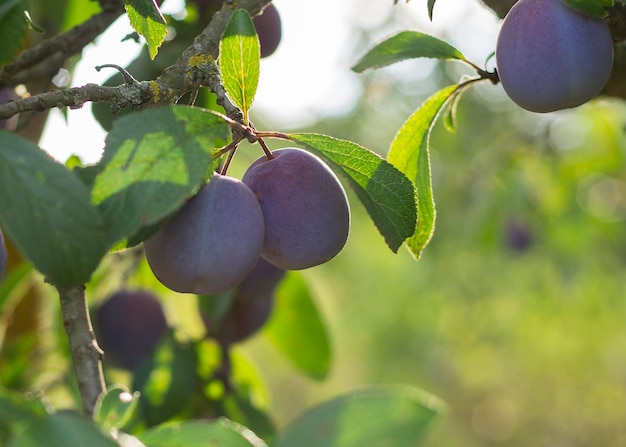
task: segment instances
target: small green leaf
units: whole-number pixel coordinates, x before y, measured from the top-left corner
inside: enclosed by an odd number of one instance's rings
[[[436,0],[428,0],[427,6],[428,8],[428,15],[430,20],[432,21],[433,17],[433,11],[435,3]]]
[[[217,166],[218,160],[213,158],[217,145],[221,145],[229,136],[229,128],[222,119],[207,111],[185,106],[171,106],[164,108],[146,110],[124,116],[117,120],[107,138],[105,152],[100,165],[105,166],[95,177],[92,190],[92,200],[101,210],[107,221],[111,245],[120,240],[137,234],[141,229],[158,222],[181,207],[199,188],[207,172]],[[88,182],[88,172],[81,170]]]
[[[24,14],[26,7],[24,0],[6,0],[0,4],[0,42],[4,42],[0,46],[0,66],[1,66],[11,61],[15,55],[22,47],[26,36],[27,24],[26,18]]]
[[[405,240],[414,233],[417,214],[415,203],[415,190],[410,180],[379,155],[353,142],[338,139],[324,135],[303,133],[297,134],[293,133],[287,136],[294,141],[303,144],[317,152],[340,169],[363,204],[391,250],[396,252]]]
[[[461,87],[453,85],[438,91],[424,102],[421,107],[408,118],[399,130],[391,144],[387,160],[413,181],[417,190],[418,221],[414,234],[407,241],[407,247],[417,260],[420,256],[422,251],[431,239],[435,224],[435,206],[432,188],[429,148],[429,140],[430,132],[440,112],[453,94]]]
[[[87,187],[68,169],[52,160],[41,150],[28,141],[6,131],[0,131],[0,220],[10,238],[39,271],[50,278],[56,285],[63,286],[79,285],[87,282],[107,250],[105,226],[98,209],[92,205]]]
[[[445,409],[444,403],[436,397],[418,389],[410,387],[376,387],[353,392],[322,404],[305,413],[285,428],[272,447],[382,447],[386,446],[401,447],[415,447],[424,436],[432,424]]]
[[[356,72],[361,72],[367,69],[383,67],[394,63],[413,58],[420,58],[455,59],[467,62],[467,60],[461,52],[449,44],[439,39],[429,35],[414,31],[403,31],[387,39],[371,48],[351,69]]]
[[[331,349],[328,334],[311,295],[307,284],[297,272],[288,272],[276,292],[274,312],[263,330],[269,339],[296,367],[309,376],[317,380],[325,378],[329,371],[331,363]]]
[[[139,396],[139,392],[130,393],[126,387],[119,385],[113,385],[106,390],[96,401],[94,412],[94,420],[103,430],[108,431],[122,428],[131,418],[137,406]]]
[[[567,5],[579,12],[585,15],[596,18],[604,18],[607,14],[605,7],[612,6],[614,0],[563,0]]]
[[[268,446],[249,430],[225,418],[221,418],[213,421],[197,421],[171,422],[147,430],[138,437],[147,447],[233,447],[266,447]]]
[[[125,0],[125,6],[131,25],[136,32],[144,37],[146,41],[151,59],[155,58],[159,48],[163,42],[167,33],[166,22],[158,7],[156,1],[152,0]]]
[[[224,86],[228,95],[236,106],[240,108],[244,114],[244,123],[248,124],[248,113],[257,90],[260,70],[260,43],[253,23],[247,11],[243,9],[238,9],[233,12],[220,42],[219,66]]]

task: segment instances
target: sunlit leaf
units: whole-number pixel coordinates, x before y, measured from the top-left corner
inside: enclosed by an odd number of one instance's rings
[[[28,141],[8,132],[0,131],[0,221],[12,241],[42,274],[46,275],[56,284],[61,286],[78,285],[87,282],[107,250],[105,226],[98,209],[92,205],[87,187],[68,169],[51,159],[41,150]]]
[[[367,69],[383,67],[398,62],[408,59],[417,58],[458,59],[456,60],[467,61],[464,55],[458,50],[449,44],[435,37],[416,31],[403,31],[385,40],[371,48],[351,69],[356,72],[361,72]]]
[[[286,427],[272,447],[384,447],[388,446],[399,447],[415,447],[424,436],[432,424],[445,409],[443,402],[437,398],[421,390],[409,387],[379,387],[361,390],[339,397],[315,407],[299,417]]]
[[[136,32],[145,38],[151,58],[154,59],[157,53],[159,48],[163,42],[167,33],[166,23],[165,19],[161,13],[155,0],[124,0],[126,9],[131,25]]]
[[[220,118],[209,112],[199,109],[183,106],[172,106],[164,108],[147,110],[127,115],[117,120],[107,138],[104,155],[101,163],[103,170],[82,171],[87,182],[91,173],[97,173],[93,183],[92,200],[101,210],[107,221],[111,244],[136,234],[142,229],[158,222],[182,206],[198,189],[208,173],[217,166],[218,160],[213,158],[217,145],[221,145],[229,136],[229,128]]]
[[[438,91],[425,101],[420,108],[411,115],[400,128],[391,144],[387,160],[414,182],[417,190],[418,222],[414,233],[406,242],[409,250],[417,260],[422,251],[431,239],[435,224],[435,206],[432,188],[429,148],[429,140],[430,132],[440,112],[450,98],[460,87],[455,84]]]
[[[149,429],[142,433],[138,438],[148,447],[234,447],[266,447],[265,443],[249,430],[225,418],[221,418],[217,420],[173,422]]]
[[[332,353],[326,328],[321,318],[307,284],[298,272],[288,272],[276,292],[276,301],[273,313],[265,327],[264,332],[276,347],[299,369],[311,377],[320,380],[327,376],[330,368]]]
[[[345,176],[392,251],[396,252],[406,238],[414,233],[416,219],[415,190],[410,180],[379,155],[355,143],[319,134],[299,133],[301,134],[288,134],[289,138],[314,150],[341,170]]]
[[[243,9],[238,9],[233,12],[220,42],[220,48],[219,65],[223,83],[227,93],[236,106],[240,108],[244,114],[244,124],[248,123],[248,113],[257,90],[260,68],[260,43],[253,23],[247,11]]]

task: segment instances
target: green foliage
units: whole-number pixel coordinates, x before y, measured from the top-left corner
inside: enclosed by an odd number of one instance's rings
[[[243,427],[226,419],[221,419],[214,421],[196,421],[174,422],[148,430],[138,438],[148,447],[205,447],[209,441],[211,446],[220,447],[262,447],[266,445],[251,432]]]
[[[391,37],[376,45],[368,51],[353,65],[352,70],[360,72],[373,68],[379,68],[408,59],[415,58],[455,59],[467,62],[465,56],[458,50],[446,42],[432,36],[416,31],[403,31]]]
[[[148,46],[151,59],[155,58],[159,48],[162,44],[167,33],[166,22],[158,7],[156,2],[151,0],[124,0],[126,9],[131,25],[137,33],[144,37]]]
[[[92,205],[87,188],[73,173],[51,159],[33,144],[13,134],[2,131],[0,137],[0,220],[9,236],[40,272],[49,277],[51,281],[60,286],[76,285],[87,282],[107,250],[106,230],[104,220],[98,209]]]
[[[107,138],[104,155],[100,162],[101,170],[96,176],[93,184],[92,199],[106,219],[110,245],[132,236],[142,229],[160,221],[182,206],[187,199],[193,195],[217,165],[218,161],[214,156],[216,150],[228,137],[228,128],[224,122],[212,113],[199,109],[182,106],[171,106],[164,108],[147,110],[125,116],[116,121]]]
[[[243,9],[238,9],[233,12],[220,42],[220,52],[219,65],[223,83],[228,95],[234,103],[244,113],[244,124],[248,124],[248,113],[254,98],[257,89],[260,70],[260,43],[253,23],[247,11]]]
[[[276,293],[276,303],[272,317],[265,327],[264,332],[275,346],[286,355],[289,360],[300,370],[312,378],[320,380],[326,377],[330,369],[332,356],[330,343],[326,328],[317,309],[306,282],[301,277],[297,272],[289,272],[283,280]]]
[[[361,201],[392,251],[396,252],[407,237],[414,233],[416,220],[415,191],[410,181],[400,172],[379,155],[355,143],[330,137],[325,135],[305,133],[295,133],[287,135],[290,139],[304,145],[318,153],[335,166],[339,168]]]
[[[94,411],[94,421],[106,432],[121,429],[130,421],[137,407],[140,393],[138,392],[131,393],[125,386],[117,385],[112,385],[97,399]]]
[[[429,140],[430,132],[437,117],[452,95],[459,90],[459,86],[453,85],[443,89],[433,95],[415,112],[407,119],[398,132],[391,144],[388,156],[388,161],[405,174],[414,182],[417,192],[417,203],[419,219],[414,233],[407,241],[407,247],[416,258],[420,257],[422,251],[431,239],[435,224],[435,205],[432,187],[429,148]]]
[[[408,387],[381,387],[356,391],[334,399],[310,410],[301,417],[290,424],[274,443],[272,447],[360,447],[364,445],[376,447],[390,446],[397,447],[413,447],[422,439],[432,422],[443,412],[444,406],[437,398],[422,391]]]
[[[27,27],[27,23],[24,11],[28,8],[25,0],[5,0],[0,3],[0,41],[4,43],[0,47],[0,67],[9,62],[20,49],[26,36]]]
[[[612,6],[613,4],[613,0],[563,0],[567,5],[584,14],[592,17],[599,18],[605,17],[607,14],[605,7]]]

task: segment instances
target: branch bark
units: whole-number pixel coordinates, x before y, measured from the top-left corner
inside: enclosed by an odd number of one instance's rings
[[[69,341],[72,358],[82,402],[83,414],[89,417],[93,415],[94,408],[97,398],[105,389],[105,384],[101,361],[103,353],[99,347],[95,338],[86,302],[84,286],[75,286],[71,287],[57,287],[60,299],[63,322]]]
[[[59,107],[79,108],[86,102],[111,102],[113,112],[125,107],[130,107],[135,110],[162,106],[175,103],[185,94],[202,86],[210,88],[218,97],[218,103],[223,106],[228,116],[234,119],[240,119],[241,112],[228,100],[220,79],[216,63],[219,53],[219,41],[235,7],[231,2],[225,2],[221,10],[215,14],[207,26],[174,64],[166,69],[155,80],[139,82],[132,85],[124,84],[117,87],[107,88],[89,84],[85,86],[58,90],[14,101],[0,106],[0,119],[6,119],[22,111],[32,110],[41,111]],[[252,15],[259,13],[271,0],[239,0],[236,4],[236,8],[244,8]],[[33,51],[33,56],[20,56],[21,60],[35,60],[40,51]],[[9,72],[20,73],[27,64],[21,62],[17,65],[21,70],[9,69]]]

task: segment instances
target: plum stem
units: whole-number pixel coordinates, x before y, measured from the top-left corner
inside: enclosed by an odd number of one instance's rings
[[[262,148],[268,160],[270,160],[274,158],[274,156],[269,148],[265,142],[262,138],[258,138],[258,142]]]
[[[72,359],[82,403],[83,414],[89,417],[93,416],[96,400],[105,389],[105,383],[101,360],[103,353],[96,340],[90,318],[85,295],[85,285],[65,287],[56,286],[60,298],[63,323],[69,342]]]
[[[224,165],[221,170],[221,175],[226,175],[227,172],[238,146],[239,145],[234,145],[234,147],[230,151],[224,164]]]

